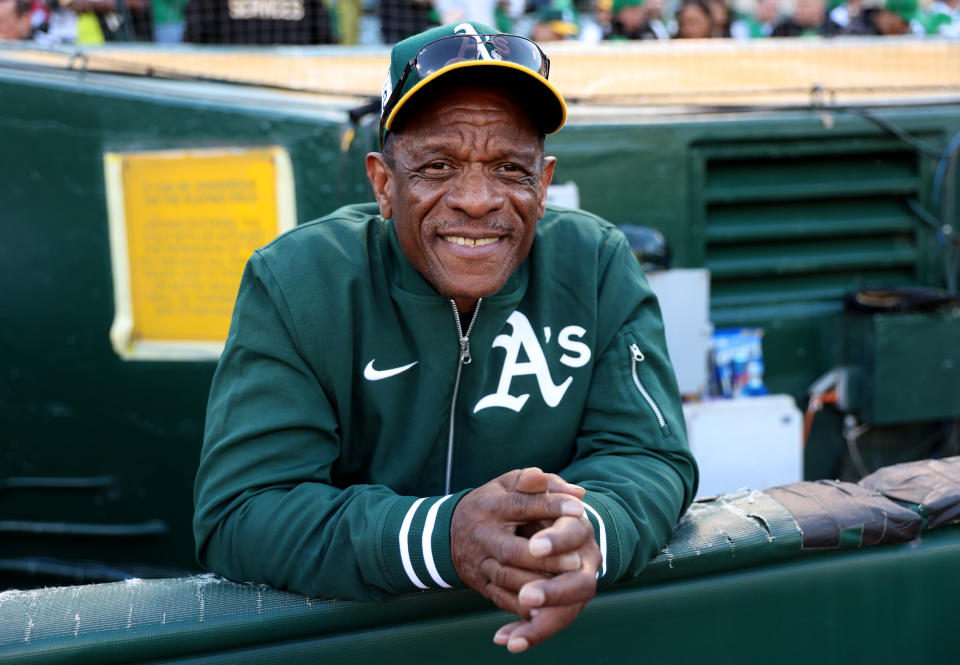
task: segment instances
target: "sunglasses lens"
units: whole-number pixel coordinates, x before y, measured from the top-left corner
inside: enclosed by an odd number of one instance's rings
[[[424,46],[416,56],[416,70],[421,79],[425,78],[447,66],[461,62],[480,61],[505,61],[519,65],[545,76],[547,72],[544,58],[538,47],[532,42],[523,38],[510,35],[460,35],[440,39]]]

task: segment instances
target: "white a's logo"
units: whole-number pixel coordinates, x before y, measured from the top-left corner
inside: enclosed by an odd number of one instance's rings
[[[496,337],[491,346],[503,348],[506,353],[497,391],[480,399],[475,406],[474,413],[489,407],[503,407],[519,412],[531,395],[527,394],[516,396],[509,393],[512,378],[525,375],[534,375],[546,405],[556,408],[573,380],[572,375],[559,385],[553,383],[543,350],[528,319],[518,311],[514,311],[507,320],[513,331],[511,335],[501,334]],[[561,330],[556,342],[567,352],[560,358],[560,362],[570,367],[580,367],[589,362],[591,354],[589,346],[572,338],[581,338],[587,332],[579,326],[569,326]],[[517,361],[521,347],[529,359],[525,362]],[[550,328],[544,328],[546,340],[549,344]]]

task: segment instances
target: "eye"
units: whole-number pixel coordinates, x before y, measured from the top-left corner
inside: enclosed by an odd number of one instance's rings
[[[452,167],[448,164],[444,162],[440,161],[434,161],[427,164],[424,168],[425,171],[430,172],[445,172],[450,171]]]
[[[526,182],[532,175],[531,171],[523,165],[515,162],[505,162],[497,166],[495,171],[500,177],[512,182]]]

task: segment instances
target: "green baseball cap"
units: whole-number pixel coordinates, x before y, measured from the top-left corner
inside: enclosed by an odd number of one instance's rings
[[[547,24],[552,31],[561,36],[567,37],[577,35],[580,29],[577,21],[577,17],[575,11],[571,9],[563,9],[548,6],[537,11],[536,16],[537,22]]]
[[[618,13],[623,9],[634,6],[643,5],[646,0],[613,0],[612,11],[614,15]]]
[[[884,9],[889,12],[896,14],[906,22],[908,23],[918,16],[919,6],[918,0],[887,0],[884,4]]]
[[[567,112],[565,101],[560,93],[547,79],[549,72],[549,59],[537,45],[524,37],[504,33],[477,22],[462,22],[430,29],[399,42],[392,48],[390,68],[382,90],[380,134],[381,147],[401,112],[414,96],[430,90],[436,80],[492,83],[517,88],[544,133],[551,134],[559,130],[565,123]]]

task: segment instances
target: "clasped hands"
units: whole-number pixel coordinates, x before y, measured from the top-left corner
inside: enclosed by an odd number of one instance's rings
[[[601,557],[590,522],[586,519],[582,501],[586,490],[536,468],[527,468],[506,473],[465,495],[457,505],[451,520],[451,553],[458,575],[467,585],[493,601],[498,607],[519,615],[521,619],[503,626],[495,633],[494,642],[513,652],[521,652],[539,643],[569,625],[594,595]]]

